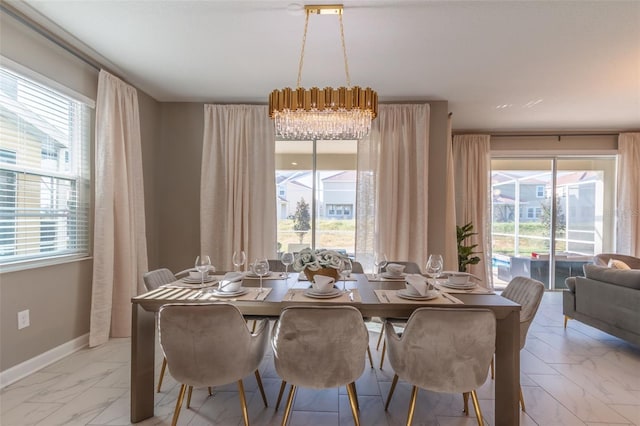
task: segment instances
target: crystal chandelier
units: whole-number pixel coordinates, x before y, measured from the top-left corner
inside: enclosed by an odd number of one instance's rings
[[[359,139],[367,135],[371,128],[372,120],[376,118],[378,108],[377,93],[370,88],[363,89],[357,86],[351,87],[344,36],[342,15],[343,5],[305,5],[306,16],[296,89],[287,88],[274,90],[269,97],[269,115],[274,121],[277,137],[287,140],[322,140]],[[347,86],[335,89],[331,87],[305,89],[300,87],[308,23],[310,14],[335,14],[339,15],[340,30]]]

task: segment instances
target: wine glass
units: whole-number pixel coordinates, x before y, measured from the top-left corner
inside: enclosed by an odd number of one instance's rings
[[[236,270],[240,269],[241,266],[245,264],[246,260],[246,255],[244,251],[234,251],[232,258],[232,261]]]
[[[378,277],[382,268],[386,266],[388,261],[386,255],[387,254],[384,254],[376,253],[374,257],[374,265],[376,269],[375,274],[375,278],[379,278]]]
[[[269,274],[269,264],[266,258],[256,259],[254,263],[253,271],[260,277],[260,286],[259,293],[263,293],[263,277]]]
[[[443,259],[441,255],[437,254],[430,255],[426,264],[426,274],[433,279],[434,282],[433,287],[437,282],[437,277],[443,269]]]
[[[282,254],[281,259],[282,264],[285,266],[285,279],[288,279],[288,267],[294,263],[294,257],[293,253],[289,252],[286,252]]]
[[[350,275],[353,269],[352,262],[348,258],[341,261],[340,272],[341,277],[342,275],[343,281],[343,292],[346,292],[346,279],[351,276]]]
[[[201,278],[201,284],[203,287],[205,274],[206,272],[207,274],[210,269],[211,265],[211,261],[209,256],[205,255],[201,256],[197,256],[195,262],[195,269],[200,272]]]

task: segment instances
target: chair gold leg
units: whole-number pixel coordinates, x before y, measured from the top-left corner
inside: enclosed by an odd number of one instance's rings
[[[353,393],[355,397],[355,401],[357,410],[359,411],[359,403],[357,393],[357,389],[354,381],[350,385],[352,389]]]
[[[183,400],[186,388],[186,385],[182,384],[179,393],[177,400],[173,418],[172,421],[172,426],[176,426]]]
[[[248,411],[245,395],[244,388],[242,380],[239,380],[238,383],[239,393],[244,422],[245,426],[249,426],[249,422]]]
[[[569,318],[570,319],[566,314],[564,317],[564,328],[566,329]]]
[[[389,405],[396,386],[398,381],[398,376],[399,375],[395,374],[393,379],[389,393],[385,406],[385,411],[387,411]]]
[[[494,358],[493,356],[492,356],[490,364],[490,369],[491,379],[493,380],[495,375]]]
[[[255,331],[257,326],[257,320],[253,320],[253,324],[251,330],[252,335]]]
[[[415,406],[417,398],[418,388],[417,386],[413,386],[408,416],[406,426],[411,426],[414,414]]]
[[[161,386],[163,381],[163,379],[167,365],[167,361],[166,358],[163,357],[163,362],[161,368],[157,390],[158,394],[161,390]]]
[[[474,389],[472,392],[471,390],[471,395],[474,407],[474,409],[476,413],[477,421],[479,426],[484,426],[483,418],[478,400],[476,391]]]
[[[377,342],[376,346],[376,350],[379,350],[380,344],[383,338],[384,330],[384,324],[383,327],[380,332]]]
[[[193,389],[193,386],[189,386],[188,388],[187,405],[187,409],[191,408],[190,407],[190,403]]]
[[[279,407],[281,401],[286,385],[286,381],[282,380],[278,396],[275,408],[275,411],[277,411]]]
[[[463,392],[463,411],[467,417],[469,414],[468,404],[469,396],[469,392],[465,392],[464,394]]]
[[[293,402],[295,393],[297,389],[296,385],[291,385],[287,401],[287,403],[282,423],[282,426],[286,426],[286,425],[288,421]]]
[[[382,369],[383,367],[384,360],[386,349],[386,339],[383,343],[382,352],[381,356],[380,367],[378,368]]]
[[[526,411],[525,406],[522,389],[522,388],[520,385],[519,392],[519,399],[522,411],[524,412]]]
[[[367,353],[369,360],[371,368],[374,368],[372,357],[372,355],[369,346],[367,346]]]
[[[359,419],[358,409],[359,410],[357,399],[357,396],[355,392],[355,384],[350,382],[346,387],[349,399],[351,409],[355,425],[356,426],[360,426]]]
[[[208,392],[209,396],[212,396],[212,387],[208,387]]]
[[[265,393],[261,379],[259,372],[259,370],[255,370],[255,375],[260,392],[264,403],[265,407],[268,407],[267,399]]]

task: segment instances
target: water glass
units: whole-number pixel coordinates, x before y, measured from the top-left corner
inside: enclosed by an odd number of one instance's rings
[[[269,264],[267,258],[261,259],[256,259],[253,265],[253,270],[255,274],[259,276],[260,280],[260,284],[259,293],[263,293],[263,277],[269,274]]]
[[[352,262],[348,258],[341,261],[340,272],[341,277],[342,275],[343,281],[343,291],[346,292],[346,279],[351,276],[350,275],[353,269]]]
[[[282,264],[285,266],[285,279],[288,279],[288,267],[294,263],[294,257],[293,253],[289,252],[286,252],[282,254],[281,259]]]
[[[443,269],[443,259],[441,255],[437,254],[430,255],[426,264],[426,268],[425,272],[429,277],[433,278],[434,284],[433,283],[434,288],[437,281],[437,277]]]
[[[203,287],[205,274],[206,272],[207,274],[210,269],[211,265],[211,261],[209,256],[205,255],[201,256],[197,256],[195,262],[195,269],[200,272],[201,278],[201,284]]]
[[[234,251],[232,258],[232,261],[236,270],[240,269],[241,266],[245,264],[246,260],[246,255],[244,251]]]

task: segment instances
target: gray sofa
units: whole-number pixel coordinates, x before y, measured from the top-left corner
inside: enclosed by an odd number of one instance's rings
[[[596,256],[594,260],[595,264],[584,265],[584,277],[571,277],[566,280],[567,289],[563,294],[563,312],[565,316],[565,327],[569,318],[577,320],[640,346],[640,259],[621,255],[604,254]],[[634,269],[626,270],[610,268],[606,266],[610,257],[621,260]]]

